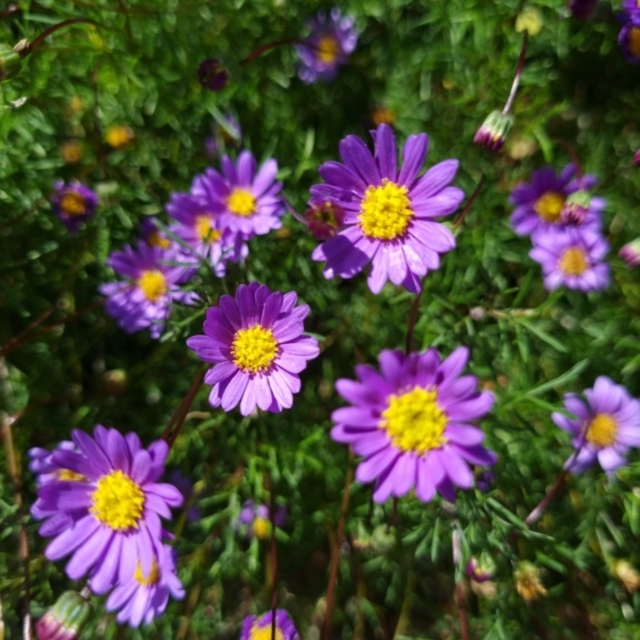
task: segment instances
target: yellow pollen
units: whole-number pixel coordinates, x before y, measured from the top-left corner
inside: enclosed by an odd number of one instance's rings
[[[384,178],[381,186],[371,186],[367,188],[361,206],[361,212],[359,216],[359,220],[363,233],[368,237],[380,240],[394,240],[404,234],[414,214],[406,187],[398,185]]]
[[[631,28],[629,35],[629,49],[632,55],[636,57],[640,57],[640,28]]]
[[[272,640],[272,627],[271,623],[267,623],[264,627],[258,627],[255,623],[250,631],[249,640]],[[275,640],[284,640],[284,636],[280,628],[276,624],[275,635]]]
[[[144,270],[136,282],[147,300],[153,303],[157,302],[167,291],[167,283],[163,274],[157,270]]]
[[[138,562],[134,576],[134,578],[139,584],[143,586],[147,586],[152,585],[157,583],[160,577],[159,569],[155,557],[148,577],[144,576],[140,562]]]
[[[231,349],[234,364],[243,371],[253,374],[264,371],[269,368],[278,354],[279,346],[271,330],[257,324],[248,328],[238,330],[235,334]]]
[[[210,243],[218,241],[223,233],[219,230],[213,229],[211,224],[212,222],[211,217],[207,214],[196,216],[195,227],[196,233],[203,242]]]
[[[60,209],[67,215],[72,217],[84,215],[86,212],[86,203],[83,196],[75,192],[69,192],[62,196],[59,203]]]
[[[159,247],[163,249],[167,249],[170,247],[171,243],[169,239],[162,236],[158,230],[155,230],[150,232],[147,236],[147,242],[150,246],[154,246]]]
[[[555,223],[559,221],[562,209],[565,202],[565,197],[557,192],[550,191],[545,193],[538,199],[534,205],[534,209],[539,216],[545,221]]]
[[[144,494],[140,486],[120,470],[101,477],[97,482],[97,487],[92,496],[93,504],[90,509],[91,513],[101,522],[116,531],[124,531],[134,528],[138,529],[138,522],[143,512]]]
[[[77,481],[82,482],[87,481],[87,478],[83,475],[72,471],[67,469],[59,469],[57,473],[58,480],[63,481]]]
[[[318,48],[316,54],[319,61],[325,64],[332,64],[338,56],[340,49],[339,45],[335,37],[331,36],[325,36],[319,39]]]
[[[616,422],[610,415],[604,414],[597,414],[590,423],[587,430],[586,437],[588,442],[600,448],[609,447],[615,443],[618,427]]]
[[[249,217],[256,213],[256,201],[252,193],[246,190],[239,188],[234,188],[231,192],[227,200],[228,209],[234,214],[243,217]]]
[[[253,526],[255,536],[259,539],[263,539],[267,537],[269,530],[270,525],[269,521],[263,518],[256,517],[254,521]]]
[[[388,399],[389,406],[382,414],[382,420],[378,426],[385,430],[391,439],[394,446],[405,452],[415,452],[422,454],[430,450],[442,447],[447,441],[444,434],[448,421],[447,416],[437,404],[437,391],[417,387],[412,390],[399,395],[391,394]]]
[[[570,247],[564,251],[559,261],[559,268],[565,275],[574,276],[583,274],[588,269],[588,264],[585,253],[582,249],[575,247]]]

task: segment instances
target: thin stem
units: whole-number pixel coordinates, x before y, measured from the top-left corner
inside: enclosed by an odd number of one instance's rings
[[[303,42],[298,39],[283,39],[285,40],[276,41],[272,42],[262,45],[249,54],[249,55],[238,63],[239,65],[243,65],[248,63],[259,57],[264,53],[272,49],[282,45],[293,44],[302,44]]]
[[[278,565],[277,543],[276,542],[275,501],[273,485],[270,475],[268,473],[265,481],[270,492],[269,503],[269,512],[271,528],[270,545],[271,581],[271,603],[270,603],[272,615],[271,626],[271,640],[276,640],[276,618],[277,602],[278,598],[277,593]]]
[[[40,34],[30,43],[28,43],[26,47],[20,51],[21,55],[25,57],[32,52],[50,35],[62,28],[69,25],[79,23],[86,23],[100,27],[104,26],[93,20],[86,18],[71,18],[50,27]]]
[[[514,79],[509,97],[502,112],[505,116],[509,113],[512,107],[519,84],[525,61],[528,42],[528,30],[525,30],[523,40],[523,42]]]
[[[0,20],[3,20],[13,13],[19,10],[18,6],[12,4],[7,7],[0,15]]]
[[[418,314],[419,306],[423,291],[424,284],[423,286],[415,299],[411,309],[407,330],[406,341],[406,354],[408,355],[411,351],[413,339],[413,334]]]
[[[576,177],[580,187],[583,176],[583,173],[581,165],[578,157],[573,147],[570,143],[565,140],[558,141],[564,146],[567,152],[570,157],[572,162],[575,167],[576,173]]]
[[[465,206],[454,222],[454,227],[460,226],[465,219],[469,211],[474,203],[480,192],[484,184],[485,177],[483,173],[479,182],[471,196],[467,202]]]
[[[47,319],[56,309],[56,304],[54,303],[38,317],[34,320],[22,331],[12,338],[0,348],[0,357],[17,347],[21,341],[31,330],[35,328]]]
[[[458,580],[456,583],[455,595],[456,593],[456,603],[460,620],[461,636],[462,640],[469,640],[469,631],[468,622],[465,605],[465,596],[462,581]],[[454,529],[452,535],[452,549],[454,566],[458,569],[462,567],[461,532],[457,527],[457,523],[454,522]]]
[[[300,222],[306,226],[308,226],[306,219],[297,212],[286,197],[283,197],[284,202],[286,207],[293,217],[299,222]]]
[[[167,441],[170,448],[177,438],[181,430],[192,403],[202,384],[204,376],[204,368],[201,364],[197,369],[189,391],[172,416],[163,433],[161,438]],[[175,423],[175,428],[171,428]]]

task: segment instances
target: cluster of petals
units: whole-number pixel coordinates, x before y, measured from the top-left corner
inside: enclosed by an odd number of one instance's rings
[[[239,404],[242,415],[249,415],[257,407],[265,411],[279,412],[293,405],[293,396],[301,387],[298,375],[306,366],[308,360],[315,358],[319,353],[318,343],[314,338],[303,335],[304,327],[303,322],[310,310],[307,305],[297,305],[297,293],[272,292],[267,286],[255,283],[239,285],[235,297],[225,295],[220,298],[218,305],[208,309],[203,327],[204,335],[197,335],[187,339],[187,344],[203,361],[215,364],[206,373],[205,382],[213,386],[208,399],[212,407],[221,406],[227,412]]]
[[[49,456],[44,456],[41,450],[31,451],[32,463],[39,475],[38,500],[32,509],[33,516],[44,521],[38,530],[41,535],[52,538],[45,550],[46,557],[53,562],[71,555],[65,570],[71,579],[78,580],[88,575],[90,588],[94,593],[103,594],[113,590],[107,601],[107,610],[118,611],[118,621],[137,626],[142,622],[148,623],[166,608],[169,597],[181,598],[184,592],[177,577],[173,551],[161,542],[168,535],[162,528],[161,518],[171,518],[170,507],[180,507],[184,498],[173,485],[160,482],[169,448],[164,441],[157,441],[144,448],[135,432],[124,436],[115,429],[97,425],[94,430],[93,437],[79,430],[72,432],[73,443],[64,443]]]
[[[311,190],[313,199],[334,202],[344,213],[343,228],[333,237],[315,249],[312,256],[315,261],[325,261],[324,274],[327,279],[338,275],[348,279],[359,273],[371,262],[372,267],[367,281],[372,292],[379,293],[388,280],[413,292],[420,291],[422,278],[431,270],[439,269],[441,255],[455,247],[455,239],[449,228],[433,220],[454,213],[465,196],[461,190],[450,185],[458,170],[458,160],[446,160],[434,166],[422,176],[418,176],[427,155],[428,139],[426,134],[410,135],[404,146],[402,167],[398,168],[395,134],[387,124],[381,124],[374,133],[375,151],[373,155],[360,138],[350,135],[341,141],[339,149],[342,163],[330,161],[320,166],[319,171],[325,183],[313,186]]]
[[[51,197],[51,203],[53,211],[64,224],[71,233],[75,233],[81,224],[94,215],[99,202],[97,194],[87,186],[75,181],[67,185],[62,181],[57,181],[54,186],[54,191]]]
[[[633,64],[640,64],[640,6],[636,0],[624,0],[622,7],[622,13],[618,16],[623,25],[618,37],[618,42],[627,61]]]
[[[374,500],[382,503],[392,496],[401,497],[415,487],[416,497],[425,502],[430,501],[437,492],[449,501],[455,501],[455,487],[470,488],[475,481],[469,465],[492,465],[497,456],[482,446],[485,433],[469,423],[482,417],[491,409],[494,399],[492,393],[477,390],[477,378],[472,375],[460,375],[467,364],[469,353],[467,347],[458,347],[443,362],[435,349],[406,355],[396,350],[383,350],[379,356],[380,372],[367,365],[358,365],[356,369],[357,381],[342,378],[336,382],[336,390],[351,406],[338,409],[331,415],[334,425],[330,436],[338,442],[350,444],[356,454],[364,458],[357,468],[356,477],[362,483],[375,481]]]
[[[270,520],[269,506],[262,504],[256,504],[253,500],[249,499],[244,502],[240,513],[237,520],[237,526],[244,528],[246,532],[247,537],[255,536],[260,539],[264,538],[270,530]],[[275,509],[273,520],[276,527],[281,527],[285,524],[287,516],[287,510],[285,506],[280,506]]]
[[[244,620],[240,636],[240,640],[266,640],[274,637],[280,640],[299,640],[300,637],[293,621],[285,609],[275,609],[275,625],[273,623],[274,612],[270,611],[259,617],[252,615],[247,616]],[[275,626],[275,636],[272,635],[272,631]]]
[[[575,473],[581,473],[598,462],[604,471],[609,473],[626,464],[625,456],[629,448],[640,448],[640,401],[629,394],[625,387],[616,384],[607,376],[600,376],[596,380],[593,388],[584,391],[586,402],[573,392],[564,396],[564,410],[573,417],[568,417],[562,413],[554,412],[551,417],[556,425],[573,436],[572,444],[577,451],[565,462],[565,467]]]

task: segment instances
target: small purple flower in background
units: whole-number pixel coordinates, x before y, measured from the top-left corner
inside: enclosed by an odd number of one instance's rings
[[[259,539],[265,539],[270,533],[271,525],[268,506],[260,504],[256,505],[253,500],[248,500],[243,503],[242,509],[238,518],[238,524],[243,525],[246,529],[247,537],[254,536]],[[276,508],[274,516],[274,521],[277,528],[281,528],[286,521],[287,513],[286,507],[280,506]]]
[[[305,218],[307,225],[309,231],[316,240],[327,240],[335,236],[340,229],[342,228],[345,216],[345,212],[339,205],[328,200],[315,202],[313,198],[309,202],[309,207],[305,212]]]
[[[355,50],[358,39],[358,35],[353,18],[341,15],[339,8],[333,8],[328,17],[325,12],[320,12],[316,18],[309,21],[308,25],[312,33],[304,39],[303,43],[296,47],[300,62],[298,73],[301,80],[308,84],[320,81],[329,81],[334,79],[337,74],[338,68],[346,63],[348,55]]]
[[[215,92],[219,91],[225,88],[229,81],[229,76],[219,59],[210,58],[203,61],[198,68],[198,77],[201,85],[205,88]]]
[[[78,182],[73,182],[66,186],[63,181],[59,181],[54,184],[55,190],[51,197],[51,204],[54,212],[67,227],[71,233],[75,233],[81,223],[85,221],[94,214],[99,202],[98,195],[88,187]]]
[[[487,554],[483,552],[479,558],[474,557],[470,558],[466,565],[465,569],[467,576],[471,578],[474,582],[481,583],[485,582],[491,579],[495,573],[496,566],[492,558]]]
[[[611,472],[627,463],[624,457],[629,447],[640,447],[640,402],[629,394],[625,387],[615,384],[609,377],[601,376],[596,379],[593,389],[585,389],[586,403],[575,394],[571,393],[564,396],[564,409],[575,417],[571,419],[560,413],[554,412],[551,417],[556,425],[573,436],[572,443],[578,453],[572,455],[565,464],[566,469],[579,473],[594,465],[597,460],[604,471]]]
[[[569,0],[569,8],[572,16],[581,20],[588,20],[592,15],[598,3],[598,0]],[[634,2],[637,0],[631,0]]]
[[[168,479],[169,483],[175,486],[179,490],[183,497],[185,505],[188,505],[193,495],[193,483],[190,478],[184,476],[180,470],[176,469],[170,473]],[[187,522],[194,522],[200,519],[200,512],[198,507],[193,504],[187,508],[186,516]]]
[[[156,226],[151,218],[149,217],[144,218],[140,226],[140,233],[143,241],[152,247],[158,247],[164,250],[169,249],[171,245],[171,240]]]
[[[628,266],[633,268],[639,266],[640,266],[640,238],[636,238],[636,239],[625,245],[621,248],[618,254],[627,264]]]
[[[273,612],[269,611],[261,616],[250,615],[246,617],[243,623],[240,640],[271,640],[272,636],[272,632]],[[286,610],[278,609],[274,612],[276,617],[275,624],[275,636],[277,640],[299,640],[299,636],[293,621],[289,616]]]
[[[119,327],[130,334],[148,328],[152,337],[157,339],[164,329],[164,325],[170,314],[173,301],[190,305],[195,304],[199,298],[195,293],[181,290],[179,285],[184,283],[193,275],[193,268],[189,266],[171,265],[182,256],[172,248],[166,251],[158,247],[153,247],[140,242],[136,249],[126,245],[123,251],[112,252],[107,262],[115,272],[129,280],[103,284],[98,290],[107,297],[106,310],[117,322]]]
[[[256,174],[256,161],[251,152],[245,150],[240,153],[236,164],[226,155],[221,160],[222,174],[211,168],[194,180],[191,193],[207,210],[219,217],[220,228],[236,233],[241,233],[246,240],[255,235],[263,235],[281,226],[281,218],[285,211],[284,203],[278,195],[282,188],[282,183],[274,181],[278,170],[276,159],[270,159],[264,162]]]
[[[488,493],[492,488],[494,484],[495,480],[494,474],[490,471],[482,471],[479,476],[476,483],[477,487],[480,491],[484,493]]]
[[[373,497],[376,502],[384,502],[391,496],[401,497],[415,487],[417,498],[428,503],[438,491],[449,502],[455,501],[455,487],[470,488],[475,480],[468,465],[492,465],[497,457],[482,446],[484,432],[469,423],[483,416],[492,408],[494,397],[490,392],[477,392],[477,377],[470,375],[459,377],[468,362],[469,352],[466,347],[458,347],[442,363],[436,350],[432,348],[422,353],[412,353],[406,356],[401,351],[383,350],[379,357],[381,373],[367,365],[357,365],[356,371],[359,381],[340,379],[335,383],[338,393],[353,406],[338,409],[331,414],[334,425],[330,435],[335,441],[350,444],[356,454],[366,458],[357,468],[356,477],[360,483],[376,481]]]
[[[379,293],[388,280],[416,294],[421,288],[421,277],[440,266],[440,256],[455,247],[455,237],[445,226],[432,220],[453,213],[465,196],[459,188],[449,186],[458,169],[458,161],[453,159],[444,161],[434,166],[421,177],[417,177],[427,155],[428,139],[426,134],[410,135],[403,148],[403,167],[397,171],[397,153],[395,136],[389,125],[381,124],[375,133],[375,153],[374,157],[361,139],[351,134],[340,142],[340,153],[343,163],[327,162],[320,166],[319,171],[326,184],[313,185],[311,195],[319,201],[330,200],[345,210],[344,227],[338,234],[315,249],[311,257],[317,261],[328,261],[323,272],[326,278],[341,277],[350,278],[362,271],[368,263],[373,263],[367,282],[372,293]]]
[[[575,289],[586,292],[605,288],[609,283],[609,266],[603,261],[609,250],[608,242],[597,232],[585,230],[568,229],[564,230],[550,230],[535,234],[534,247],[528,254],[532,259],[541,264],[545,286],[550,292],[563,285],[570,289]]]
[[[636,7],[637,8],[633,11],[625,4],[626,13],[620,14],[620,19],[624,23],[618,37],[618,43],[622,49],[625,57],[628,62],[634,64],[640,64],[640,9]]]
[[[214,158],[217,153],[217,144],[215,138],[212,136],[206,136],[204,143],[206,155],[210,158]]]
[[[209,398],[212,407],[221,406],[227,412],[239,404],[242,415],[249,415],[257,407],[265,411],[279,412],[293,405],[293,394],[300,390],[299,373],[306,367],[307,361],[319,355],[318,343],[314,338],[303,336],[303,321],[309,313],[308,305],[295,306],[298,299],[296,293],[271,292],[268,286],[255,283],[238,286],[235,298],[225,294],[219,299],[219,306],[208,308],[203,328],[206,334],[190,337],[186,343],[203,361],[215,364],[205,375],[205,383],[213,385]]]

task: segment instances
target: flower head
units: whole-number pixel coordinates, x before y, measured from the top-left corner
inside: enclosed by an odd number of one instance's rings
[[[78,142],[71,140],[72,141],[67,141],[62,144],[60,150],[61,156],[64,162],[68,164],[73,164],[77,163],[81,160],[83,156],[83,152],[82,148]]]
[[[309,231],[316,240],[327,240],[335,236],[337,232],[341,229],[345,218],[345,213],[341,206],[329,200],[321,201],[316,201],[312,198],[309,203],[309,207],[305,212],[305,217]]]
[[[134,131],[129,126],[123,125],[112,125],[107,130],[105,134],[105,139],[108,145],[116,149],[122,148],[132,141],[135,136]]]
[[[213,385],[209,398],[212,407],[221,406],[227,412],[239,404],[242,415],[248,415],[257,407],[265,411],[278,412],[293,405],[293,394],[300,390],[299,374],[306,366],[306,362],[319,354],[318,343],[314,338],[303,336],[303,321],[309,313],[308,305],[296,306],[297,296],[293,291],[288,293],[272,292],[267,286],[254,283],[239,286],[235,298],[225,295],[220,298],[218,306],[208,308],[203,328],[205,334],[190,337],[186,343],[203,361],[215,364],[205,375],[205,383]]]
[[[636,239],[625,245],[621,248],[618,255],[626,262],[629,267],[635,267],[640,266],[640,238],[636,238]]]
[[[356,371],[359,381],[341,379],[336,382],[337,392],[353,406],[338,409],[331,415],[335,425],[330,434],[335,441],[351,444],[355,453],[365,458],[356,471],[356,478],[363,483],[375,480],[374,501],[383,502],[391,496],[402,496],[415,487],[417,497],[424,502],[431,501],[437,490],[446,500],[455,501],[455,487],[470,488],[475,480],[468,464],[491,465],[496,461],[496,455],[482,447],[484,433],[469,423],[487,414],[495,400],[491,392],[477,392],[477,379],[471,375],[459,377],[468,360],[469,354],[467,347],[458,347],[443,362],[435,349],[404,355],[400,351],[384,350],[379,357],[381,373],[366,365],[357,365]]]
[[[312,256],[315,261],[328,261],[323,271],[326,279],[339,275],[347,279],[362,271],[369,262],[373,264],[368,279],[369,289],[379,294],[388,279],[416,293],[421,289],[421,279],[430,270],[440,268],[440,256],[455,247],[455,238],[447,228],[432,219],[454,213],[465,195],[459,188],[448,186],[455,176],[458,166],[458,160],[447,160],[434,166],[421,177],[417,177],[427,154],[428,139],[426,134],[411,135],[403,148],[403,167],[398,171],[395,135],[391,128],[383,123],[375,133],[375,152],[373,156],[362,140],[352,134],[340,142],[340,154],[344,164],[330,161],[320,166],[319,172],[326,184],[314,185],[311,190],[313,198],[332,201],[345,211],[344,227],[338,234],[315,249]]]
[[[271,525],[269,511],[269,506],[260,504],[256,505],[253,500],[248,500],[243,503],[242,509],[238,518],[238,523],[246,528],[246,532],[248,537],[255,535],[258,539],[264,539],[270,534]],[[287,513],[286,507],[281,506],[275,509],[274,520],[276,527],[282,527],[286,521]]]
[[[220,228],[241,234],[246,240],[255,235],[262,235],[281,226],[281,217],[286,210],[279,194],[282,188],[282,183],[274,181],[278,170],[276,159],[270,159],[264,162],[256,173],[256,161],[251,152],[244,150],[239,155],[236,164],[226,155],[221,160],[222,174],[211,168],[195,179],[190,193],[209,212],[218,216]]]
[[[498,151],[504,145],[507,136],[513,125],[513,116],[495,110],[489,114],[475,135],[473,142],[479,146],[494,152]]]
[[[153,221],[150,216],[146,218],[144,218],[140,226],[140,233],[143,241],[152,247],[158,247],[164,250],[169,249],[171,245],[171,241],[160,229]]]
[[[634,64],[640,64],[640,11],[636,12],[627,12],[620,15],[623,25],[618,37],[618,43],[622,49],[625,57],[628,62]]]
[[[594,231],[579,231],[574,228],[564,230],[550,230],[538,233],[533,238],[535,247],[528,253],[531,258],[541,264],[545,287],[551,291],[561,286],[586,292],[605,288],[609,282],[609,267],[603,260],[609,250],[609,245],[599,233]]]
[[[113,252],[108,259],[108,263],[118,275],[124,276],[127,280],[100,285],[100,292],[107,297],[106,309],[124,331],[132,333],[149,327],[152,338],[159,338],[170,314],[173,301],[189,304],[193,304],[199,299],[195,293],[181,290],[179,286],[190,278],[193,272],[192,267],[181,265],[176,266],[171,264],[179,259],[180,255],[175,249],[164,250],[160,247],[139,243],[136,250],[129,245],[122,251]]]
[[[271,640],[272,636],[273,612],[270,611],[259,617],[252,615],[247,616],[244,621],[240,637],[240,640]],[[285,610],[277,609],[275,612],[275,636],[276,640],[299,640],[299,636],[294,623]]]
[[[622,9],[625,14],[629,16],[633,16],[640,15],[640,3],[636,0],[623,0],[622,5]]]
[[[491,579],[495,573],[496,567],[494,560],[488,553],[483,552],[479,558],[474,557],[470,558],[466,565],[465,569],[467,576],[476,582],[481,583]]]
[[[346,63],[348,55],[354,51],[358,40],[358,34],[353,19],[342,15],[338,8],[333,8],[328,16],[325,12],[320,12],[317,17],[308,23],[311,33],[297,48],[297,52],[300,59],[298,74],[301,80],[307,84],[319,81],[329,81],[335,78],[338,68]]]
[[[570,433],[574,438],[572,442],[577,452],[568,459],[564,467],[579,474],[598,461],[605,472],[612,472],[627,462],[624,457],[629,447],[640,447],[640,402],[631,396],[623,386],[617,385],[608,377],[600,376],[596,380],[593,388],[585,391],[586,403],[575,394],[567,394],[564,398],[564,409],[575,417],[569,418],[555,411],[551,417],[558,427]]]
[[[65,516],[70,523],[62,529],[55,527],[57,516],[52,514],[40,529],[41,536],[54,536],[44,552],[51,562],[72,554],[65,570],[71,579],[78,579],[90,573],[92,590],[102,595],[116,584],[128,581],[134,574],[139,563],[144,576],[149,576],[153,566],[155,541],[158,545],[163,534],[160,517],[170,518],[170,508],[182,505],[182,495],[172,484],[157,483],[163,472],[169,446],[163,441],[155,441],[146,450],[135,433],[128,433],[125,438],[118,431],[97,425],[93,437],[79,430],[73,430],[72,438],[79,451],[56,451],[53,457],[53,464],[85,477],[87,481],[79,482],[60,479],[39,487],[38,496],[44,510]]]
[[[86,186],[77,182],[73,182],[66,186],[61,180],[55,183],[54,193],[51,197],[51,204],[54,212],[67,227],[71,233],[75,233],[82,222],[93,216],[99,201],[96,193]]]
[[[79,594],[73,591],[66,591],[61,595],[53,606],[36,622],[36,637],[40,640],[79,640],[85,627],[91,615],[93,608],[89,601]]]
[[[215,92],[219,91],[225,88],[229,82],[229,76],[219,59],[210,58],[203,61],[198,68],[198,77],[201,85],[205,88]]]

